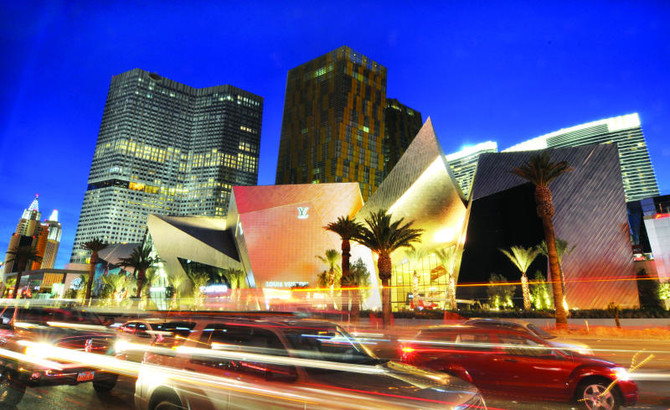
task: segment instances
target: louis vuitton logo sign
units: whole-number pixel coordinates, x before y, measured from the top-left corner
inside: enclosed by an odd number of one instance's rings
[[[298,211],[298,219],[306,219],[309,217],[308,213],[309,207],[297,207]]]

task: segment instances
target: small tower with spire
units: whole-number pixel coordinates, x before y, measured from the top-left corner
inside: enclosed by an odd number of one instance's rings
[[[48,268],[53,268],[54,266],[61,236],[61,226],[58,220],[58,211],[54,210],[50,217],[42,223],[39,208],[39,196],[37,193],[27,209],[25,209],[10,240],[2,272],[4,281],[4,275],[8,273],[15,272],[17,267],[14,261],[8,260],[14,258],[8,253],[15,252],[20,246],[32,246],[37,252],[42,259],[41,263],[34,262],[27,268],[32,270]]]

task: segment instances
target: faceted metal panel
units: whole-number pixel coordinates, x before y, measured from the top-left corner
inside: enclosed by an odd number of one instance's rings
[[[232,237],[225,229],[225,222],[220,218],[194,217],[170,217],[150,215],[147,222],[147,227],[157,253],[163,262],[165,271],[169,272],[170,276],[181,275],[187,275],[178,259],[188,259],[200,263],[224,269],[229,268],[242,268]],[[186,279],[184,283],[190,283]]]
[[[455,183],[429,118],[386,179],[357,215],[357,219],[362,221],[373,212],[382,209],[388,209],[395,219],[403,217],[407,221],[414,221],[413,227],[424,229],[421,246],[431,250],[445,247],[458,242],[461,236],[466,209],[460,190]]]
[[[362,206],[362,197],[357,183],[336,183],[331,184],[314,184],[263,186],[250,187],[242,186],[234,187],[228,214],[228,226],[234,234],[245,269],[253,275],[253,281],[257,287],[279,287],[276,283],[281,283],[284,288],[296,283],[308,283],[315,285],[316,276],[324,269],[323,264],[316,256],[324,256],[326,249],[341,249],[341,241],[339,236],[322,228],[327,224],[336,221],[338,217],[347,215],[353,217]]]
[[[567,241],[570,247],[575,246],[574,251],[564,256],[562,263],[566,282],[566,296],[569,307],[585,309],[594,308],[605,308],[611,302],[630,307],[639,305],[637,287],[634,277],[632,250],[629,235],[627,212],[616,144],[606,144],[549,150],[552,161],[566,161],[575,169],[550,183],[555,210],[553,221],[556,237]],[[481,155],[472,190],[472,215],[479,202],[498,193],[529,183],[508,171],[512,168],[520,165],[536,152],[527,151]],[[468,273],[465,266],[460,278],[467,281]],[[506,248],[517,243],[501,243],[499,248]],[[499,249],[489,249],[493,256]],[[468,252],[468,242],[464,252]]]

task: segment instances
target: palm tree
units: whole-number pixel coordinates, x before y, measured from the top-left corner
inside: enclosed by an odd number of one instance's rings
[[[146,276],[146,271],[160,261],[159,258],[151,256],[151,248],[149,247],[140,245],[134,249],[129,257],[123,258],[120,259],[119,265],[125,268],[129,267],[133,267],[137,280],[137,293],[136,297],[140,299]]]
[[[231,289],[231,299],[236,301],[239,297],[239,292],[237,292],[238,289],[246,286],[246,272],[239,268],[228,268],[224,273],[230,285]]]
[[[412,298],[415,308],[416,308],[418,301],[419,291],[418,286],[419,276],[417,271],[417,267],[425,256],[426,256],[426,252],[424,248],[410,248],[405,251],[405,255],[410,265],[413,269],[412,284]]]
[[[559,267],[561,275],[562,283],[562,288],[564,300],[566,298],[565,281],[564,273],[562,267],[562,260],[563,256],[570,254],[576,248],[576,244],[570,247],[568,241],[560,238],[556,238],[556,249],[558,257]],[[542,241],[538,247],[542,255],[548,257],[548,250],[547,246],[546,241]]]
[[[435,252],[441,267],[447,272],[448,299],[449,309],[454,311],[458,309],[456,295],[456,274],[455,269],[456,265],[456,261],[459,255],[458,249],[456,245],[455,245],[442,249],[440,249]]]
[[[179,301],[181,294],[181,286],[185,281],[187,277],[183,275],[176,275],[168,278],[168,280],[173,289],[172,298],[172,309],[179,308]]]
[[[13,298],[16,299],[19,295],[18,290],[20,286],[21,277],[29,262],[42,262],[42,257],[38,254],[37,250],[30,245],[26,245],[22,246],[19,246],[14,250],[6,252],[9,257],[8,262],[16,262],[17,269],[16,282],[13,294]]]
[[[96,265],[98,261],[98,255],[99,251],[105,249],[108,245],[97,238],[95,238],[87,242],[82,245],[82,248],[91,252],[90,261],[89,272],[87,284],[85,300],[90,300]]]
[[[119,294],[123,291],[123,289],[128,287],[129,283],[127,275],[124,273],[120,273],[116,274],[109,274],[102,277],[105,284],[108,285],[112,292],[111,296],[112,302],[114,305],[118,304],[118,298]]]
[[[330,289],[331,295],[331,300],[333,297],[334,287],[336,280],[336,272],[340,270],[336,263],[340,256],[339,252],[335,249],[328,249],[325,253],[325,257],[317,255],[316,257],[329,266],[329,269],[327,275],[327,285]]]
[[[531,310],[531,305],[530,291],[526,272],[541,251],[536,247],[525,248],[520,246],[511,246],[510,251],[503,249],[498,249],[521,271],[521,280],[524,310]]]
[[[201,307],[204,297],[202,289],[204,287],[209,283],[210,278],[208,273],[204,272],[186,272],[192,284],[193,294],[193,305],[195,309]]]
[[[341,265],[342,273],[340,283],[340,287],[344,289],[344,305],[348,306],[350,297],[347,284],[353,282],[350,271],[350,241],[361,228],[360,224],[347,215],[343,217],[338,217],[337,221],[327,224],[324,229],[335,233],[339,235],[342,241],[341,250],[342,260]],[[359,312],[360,308],[358,304],[359,299],[356,294],[359,291],[354,286],[353,291],[354,295],[351,308],[352,318],[354,322],[358,322]]]
[[[373,213],[365,220],[366,226],[363,226],[353,239],[357,242],[367,247],[378,255],[378,265],[379,277],[382,282],[382,319],[384,328],[390,325],[391,311],[391,302],[390,281],[392,274],[392,266],[391,253],[400,248],[407,247],[412,248],[414,243],[419,243],[424,229],[411,228],[413,221],[404,223],[404,218],[391,222],[391,214],[384,209]]]
[[[567,327],[567,313],[563,304],[563,282],[561,277],[552,218],[555,212],[553,204],[551,191],[547,185],[561,175],[572,170],[567,161],[552,162],[548,152],[544,151],[540,153],[532,155],[528,161],[518,167],[512,168],[510,172],[527,180],[535,186],[535,200],[537,204],[537,214],[542,220],[553,286],[555,314],[557,327],[563,328]]]

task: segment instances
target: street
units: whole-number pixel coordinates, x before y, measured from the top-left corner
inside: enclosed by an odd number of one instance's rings
[[[670,408],[670,341],[640,340],[621,339],[617,340],[606,340],[590,338],[578,339],[590,345],[599,357],[614,361],[629,368],[633,357],[638,351],[638,361],[642,360],[650,354],[654,354],[654,358],[632,373],[640,389],[640,399],[637,405],[629,408],[636,410],[650,409],[657,410]],[[60,386],[56,387],[27,389],[25,397],[17,407],[19,409],[33,410],[40,409],[128,409],[134,407],[134,379],[121,377],[116,387],[109,394],[97,394],[90,383],[77,386]],[[490,408],[499,409],[575,409],[574,405],[554,403],[524,403],[488,398],[487,402]]]

